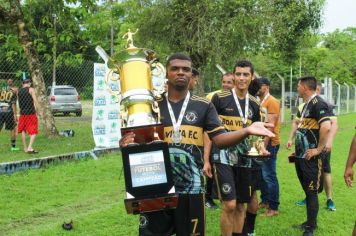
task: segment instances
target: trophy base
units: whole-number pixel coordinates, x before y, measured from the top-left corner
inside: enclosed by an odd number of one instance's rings
[[[139,199],[125,199],[124,201],[126,210],[128,214],[138,214],[146,212],[150,212],[163,210],[172,209],[176,208],[178,203],[178,195],[176,194],[170,194],[168,195],[155,198]]]
[[[149,143],[158,140],[163,140],[163,125],[161,124],[154,124],[152,125],[138,126],[122,128],[121,131],[122,136],[123,136],[127,133],[131,132],[135,133],[135,138],[134,142],[140,144]]]
[[[257,155],[245,154],[240,155],[243,157],[250,158],[260,159],[261,160],[271,158],[271,155],[259,155],[259,154]]]

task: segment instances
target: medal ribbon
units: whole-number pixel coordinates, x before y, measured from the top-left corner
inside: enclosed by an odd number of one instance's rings
[[[167,105],[170,116],[172,123],[174,131],[175,132],[179,132],[179,129],[181,125],[183,118],[185,112],[190,98],[190,93],[188,90],[188,92],[183,103],[180,113],[178,117],[178,121],[176,121],[174,113],[168,98],[168,91],[166,94],[167,101]]]
[[[267,93],[267,94],[261,102],[260,104],[261,108],[263,104],[267,99],[270,95],[270,93]]]
[[[305,115],[305,113],[307,109],[307,107],[309,103],[317,94],[313,94],[309,100],[308,100],[306,104],[303,108],[303,109],[300,120],[298,126],[299,129],[301,125]]]
[[[237,107],[239,112],[240,117],[244,125],[248,124],[247,123],[248,114],[249,104],[249,94],[247,91],[245,98],[245,112],[243,115],[242,111],[241,106],[238,99],[236,94],[235,89],[232,89],[233,96]]]

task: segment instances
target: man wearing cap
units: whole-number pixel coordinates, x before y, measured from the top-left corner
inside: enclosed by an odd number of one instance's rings
[[[261,111],[265,110],[267,115],[266,121],[273,124],[275,128],[271,128],[271,130],[276,136],[272,138],[264,138],[265,146],[270,154],[271,155],[269,159],[263,162],[262,167],[261,192],[261,203],[259,204],[259,208],[266,208],[267,210],[263,216],[271,217],[278,215],[279,197],[279,185],[277,176],[276,171],[276,159],[280,144],[280,138],[279,134],[280,126],[280,102],[274,97],[269,93],[270,89],[270,82],[267,78],[263,78],[258,79],[261,87],[257,93],[257,95],[260,99]]]
[[[20,115],[19,119],[18,132],[22,134],[22,139],[24,151],[27,153],[32,154],[39,153],[33,149],[33,145],[35,138],[38,133],[38,121],[36,113],[37,99],[35,94],[35,90],[31,86],[31,80],[24,78],[22,84],[22,88],[18,91],[19,99]],[[30,137],[29,145],[27,147],[26,140],[26,131]]]

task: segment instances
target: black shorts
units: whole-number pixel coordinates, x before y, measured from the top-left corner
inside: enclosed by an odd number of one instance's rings
[[[323,188],[323,168],[322,159],[319,157],[315,158],[313,158],[309,160],[309,161],[303,158],[296,158],[295,161],[295,165],[298,178],[305,192],[314,192],[318,193],[322,192]]]
[[[14,113],[12,112],[0,112],[0,130],[2,130],[2,128],[4,125],[5,123],[5,129],[8,130],[12,130],[16,128],[16,123],[14,117]]]
[[[176,209],[172,210],[144,213],[140,215],[139,235],[150,236],[167,236],[175,234],[178,236],[205,236],[205,219],[204,198],[204,194],[179,194],[178,205]]]
[[[253,194],[257,189],[261,178],[261,170],[258,168],[255,169],[239,167],[224,164],[216,163],[214,165],[216,177],[216,183],[219,197],[222,201],[226,201],[235,200],[239,203],[249,203]]]
[[[325,173],[331,173],[331,169],[330,162],[331,152],[327,152],[326,154],[324,151],[323,155],[323,159],[322,157],[323,163],[323,169]]]

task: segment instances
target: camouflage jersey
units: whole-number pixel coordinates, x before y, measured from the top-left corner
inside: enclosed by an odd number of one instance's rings
[[[224,91],[217,93],[213,96],[212,101],[219,115],[221,121],[227,131],[235,131],[244,128],[244,126],[239,114],[239,111],[235,102],[233,94],[231,90],[229,91]],[[213,162],[235,166],[250,168],[256,168],[260,167],[261,163],[256,159],[249,158],[243,157],[240,155],[247,153],[250,148],[249,140],[245,138],[237,144],[231,147],[224,149],[219,150],[217,149],[213,150]],[[254,122],[261,120],[260,111],[260,105],[256,98],[249,94],[249,106],[247,120],[247,126]],[[238,99],[243,113],[245,112],[245,99]]]
[[[210,138],[225,132],[214,107],[207,99],[193,95],[190,97],[180,128],[180,133],[182,137],[181,143],[177,144],[173,143],[172,138],[173,126],[168,109],[166,96],[162,96],[162,100],[158,101],[159,105],[161,117],[161,121],[164,126],[164,141],[168,142],[174,183],[178,193],[185,193],[196,194],[204,192],[204,178],[202,172],[204,162],[203,155],[203,132],[207,132]],[[177,121],[184,99],[176,103],[170,102],[174,114]]]
[[[326,101],[319,96],[315,96],[311,101],[303,105],[301,105],[296,117],[301,123],[298,127],[296,132],[295,147],[296,158],[304,158],[305,151],[309,149],[317,148],[319,143],[319,134],[320,124],[325,121],[330,120],[330,117],[334,116],[331,108]],[[303,118],[301,117],[304,112]]]

